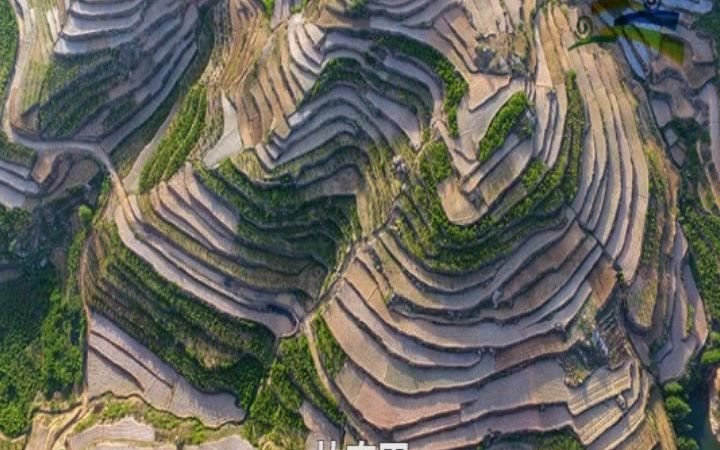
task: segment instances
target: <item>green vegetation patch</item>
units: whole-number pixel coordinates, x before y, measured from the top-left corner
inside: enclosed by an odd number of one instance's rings
[[[104,224],[100,234],[103,258],[97,263],[101,268],[99,285],[89,297],[89,306],[111,319],[174,368],[196,386],[206,391],[225,391],[234,394],[244,409],[249,408],[274,354],[274,336],[269,330],[256,323],[237,319],[222,313],[184,293],[180,288],[162,278],[146,263],[124,246],[115,228]]]
[[[645,152],[648,161],[649,181],[649,199],[646,220],[641,258],[642,263],[646,265],[656,263],[659,257],[662,234],[662,228],[658,225],[659,213],[667,207],[665,199],[665,193],[667,190],[667,185],[662,173],[662,163],[656,155],[648,151]]]
[[[705,177],[698,155],[695,149],[698,141],[708,141],[707,131],[694,121],[675,121],[670,124],[676,129],[685,141],[688,150],[685,163],[682,169],[682,181],[679,205],[680,209],[679,219],[691,250],[691,265],[706,307],[715,329],[720,325],[720,275],[718,255],[720,255],[720,218],[712,212],[704,209],[698,193],[700,188],[705,182]]]
[[[419,170],[410,175],[416,178],[409,189],[400,196],[398,203],[401,212],[394,224],[394,231],[403,245],[417,260],[435,270],[458,272],[473,270],[510,252],[516,243],[539,230],[562,223],[563,219],[559,209],[574,198],[579,180],[579,169],[585,125],[584,107],[573,74],[569,74],[566,80],[568,96],[568,110],[560,154],[554,166],[545,172],[542,165],[531,164],[523,177],[524,183],[531,187],[523,198],[502,215],[498,217],[488,214],[478,221],[469,225],[458,225],[450,222],[444,212],[437,191],[437,185],[451,174],[450,158],[447,149],[441,141],[426,145],[419,157]]]
[[[131,168],[133,163],[144,147],[150,142],[166,119],[179,98],[186,94],[202,75],[211,55],[215,40],[214,29],[213,8],[201,7],[200,11],[199,28],[197,40],[197,49],[196,56],[192,60],[180,79],[148,119],[122,140],[110,156],[120,176],[124,177]]]
[[[18,44],[18,30],[14,12],[9,0],[0,0],[0,100],[4,106],[11,73],[12,73]],[[35,152],[25,147],[11,143],[7,139],[4,133],[0,130],[0,159],[6,160],[23,166],[30,167],[34,164],[35,158]],[[0,106],[0,110],[4,109]]]
[[[89,225],[85,222],[75,234],[67,251],[64,284],[55,269],[40,262],[44,257],[44,251],[29,256],[18,265],[19,278],[0,284],[0,401],[0,432],[9,437],[15,437],[28,431],[32,413],[38,401],[51,400],[65,401],[83,383],[83,353],[86,325],[82,302],[77,289],[77,279],[80,255]],[[17,241],[27,240],[30,235],[31,219],[29,213],[19,209],[8,210],[0,206],[0,257],[16,261],[7,251]]]
[[[14,11],[9,0],[2,0],[0,3],[0,98],[4,103],[6,96],[6,91],[14,65],[18,44],[18,28]]]
[[[306,101],[310,101],[318,97],[329,90],[333,84],[340,82],[359,84],[364,84],[365,81],[362,75],[362,66],[358,61],[348,58],[337,58],[329,62],[323,69],[316,81],[307,97]]]
[[[335,267],[348,243],[357,235],[359,227],[354,198],[349,196],[322,196],[308,200],[305,190],[290,182],[256,184],[230,161],[226,160],[217,170],[209,170],[196,163],[196,172],[204,185],[218,196],[224,199],[241,214],[237,232],[242,240],[263,248],[268,251],[301,258],[312,258],[322,265],[329,271]]]
[[[194,86],[183,100],[182,105],[177,115],[173,119],[165,135],[150,159],[143,168],[140,177],[139,184],[141,192],[146,192],[163,180],[167,180],[178,171],[198,142],[205,126],[205,122],[207,107],[207,90],[205,85],[201,83]]]
[[[692,367],[689,378],[680,384],[672,383],[665,386],[664,393],[666,409],[678,436],[677,447],[683,450],[697,450],[700,446],[691,438],[692,426],[689,417],[691,410],[689,405],[687,392],[696,389],[707,389],[707,372],[703,376],[702,371],[720,363],[720,335],[717,331],[720,326],[720,256],[720,220],[714,198],[705,203],[702,192],[709,192],[708,181],[698,153],[698,147],[706,148],[710,141],[709,132],[692,119],[681,120],[675,119],[668,124],[683,141],[686,152],[686,158],[681,170],[681,185],[679,199],[679,220],[689,245],[690,253],[690,266],[699,289],[712,329],[701,358],[701,366]]]
[[[334,378],[337,376],[347,360],[347,357],[341,346],[336,341],[323,317],[318,317],[312,323],[313,330],[317,344],[320,360],[330,376]]]
[[[0,316],[0,429],[5,435],[16,436],[26,432],[29,424],[32,403],[37,393],[43,390],[42,376],[43,364],[39,355],[41,347],[43,322],[50,309],[50,299],[55,281],[53,272],[48,270],[0,285],[0,304],[3,312]]]
[[[80,303],[66,301],[58,287],[57,277],[52,269],[43,269],[0,285],[0,306],[3,312],[0,316],[0,430],[4,434],[13,437],[27,432],[30,422],[33,403],[38,392],[46,399],[58,392],[66,396],[70,394],[73,388],[82,384],[83,360],[81,345],[84,338],[84,317]]]
[[[691,412],[691,408],[688,403],[688,396],[686,386],[678,382],[672,382],[663,386],[663,393],[665,408],[677,435],[677,439],[676,443],[679,450],[698,450],[699,446],[695,440],[687,435],[693,429],[693,424],[689,422],[689,416]]]
[[[118,400],[120,399],[108,398],[92,405],[92,412],[76,424],[73,433],[78,434],[99,424],[112,423],[127,417],[133,417],[137,420],[153,427],[159,441],[166,442],[172,442],[180,446],[201,444],[220,432],[206,427],[196,418],[188,419],[179,418],[168,412],[158,410],[138,399]]]
[[[264,11],[268,18],[271,18],[273,14],[275,6],[275,1],[277,0],[262,0]]]
[[[113,129],[120,124],[130,118],[138,106],[135,101],[134,96],[126,96],[119,102],[114,105],[112,105],[110,111],[103,121],[103,126],[107,129]]]
[[[7,208],[0,203],[0,258],[8,258],[13,251],[16,244],[24,238],[28,234],[32,219],[30,213],[23,209],[19,208]]]
[[[531,108],[531,104],[524,92],[517,92],[511,96],[494,117],[491,122],[487,131],[479,143],[478,159],[481,163],[487,161],[492,155],[496,151],[501,147],[511,132],[516,130],[529,109]],[[531,128],[527,127],[522,130],[531,130]],[[529,132],[521,131],[525,135]]]
[[[39,105],[38,118],[40,131],[46,135],[54,137],[69,137],[98,114],[107,101],[109,88],[124,80],[131,69],[130,61],[123,63],[118,61],[124,61],[115,50],[107,50],[88,55],[65,58],[52,57],[49,63],[40,68],[42,81],[35,102]]]
[[[36,158],[36,153],[31,149],[8,141],[6,135],[0,131],[0,159],[8,161],[25,167],[30,168],[34,165]]]
[[[309,0],[299,0],[292,6],[290,10],[291,14],[295,14],[303,12],[307,5]]]
[[[316,407],[331,421],[340,427],[344,424],[345,419],[334,399],[321,382],[313,362],[308,339],[306,336],[302,335],[294,338],[285,340],[281,343],[277,358],[270,369],[269,375],[250,411],[250,418],[247,425],[249,440],[257,444],[261,438],[280,444],[284,439],[293,438],[301,441],[307,431],[299,411],[304,400],[308,401]]]
[[[509,448],[514,448],[513,444],[521,444],[530,445],[532,448],[540,450],[584,450],[584,447],[571,430],[565,428],[565,430],[542,433],[520,433],[502,436],[490,442],[484,442],[479,446],[478,450],[484,450],[490,448],[495,444],[499,444],[502,448],[502,444],[508,444]]]
[[[445,91],[444,110],[447,116],[449,131],[452,137],[459,137],[459,130],[457,119],[457,109],[460,102],[467,92],[469,88],[467,83],[447,58],[432,47],[412,39],[396,35],[383,35],[375,38],[376,45],[396,51],[418,60],[428,66],[441,80]]]
[[[539,159],[533,159],[529,164],[526,170],[521,179],[521,181],[526,190],[530,190],[538,184],[548,169],[544,162]]]
[[[352,58],[335,58],[326,65],[307,96],[303,98],[304,103],[310,102],[328,91],[338,83],[351,84],[358,90],[372,89],[384,96],[404,105],[419,116],[421,122],[429,122],[432,111],[432,95],[426,86],[416,80],[385,69],[378,56],[377,51],[380,47],[375,47],[365,54],[366,64],[364,65]]]
[[[336,425],[344,424],[344,418],[337,404],[321,381],[313,361],[308,338],[303,335],[296,338],[283,341],[280,346],[281,363],[285,364],[293,381],[301,390],[304,396],[327,416]]]

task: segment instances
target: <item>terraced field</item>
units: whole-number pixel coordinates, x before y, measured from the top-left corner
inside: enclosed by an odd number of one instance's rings
[[[0,205],[30,208],[82,178],[77,165],[93,157],[106,173],[112,188],[87,227],[76,282],[87,314],[85,385],[75,404],[36,416],[26,448],[233,448],[316,448],[316,441],[407,442],[410,449],[517,448],[670,449],[690,440],[676,405],[686,397],[671,381],[687,384],[720,361],[720,350],[710,331],[720,331],[718,164],[720,141],[716,56],[712,41],[692,21],[711,10],[711,1],[663,2],[663,8],[682,13],[672,36],[684,43],[685,60],[673,60],[625,34],[616,43],[575,47],[578,18],[590,6],[528,0],[327,0],[293,1],[73,0],[64,6],[15,1],[20,37],[4,118],[9,142],[0,141]],[[131,157],[121,172],[112,161]],[[597,26],[614,18],[599,14]],[[625,9],[644,8],[633,0]]]

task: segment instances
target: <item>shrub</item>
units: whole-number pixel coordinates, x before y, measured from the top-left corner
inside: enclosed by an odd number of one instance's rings
[[[517,92],[511,96],[505,104],[500,109],[491,122],[486,133],[479,143],[479,149],[478,158],[481,163],[487,161],[493,153],[501,147],[510,133],[514,130],[530,107],[531,105],[524,92]]]
[[[310,349],[308,340],[306,336],[301,336],[282,342],[280,346],[280,354],[283,362],[293,369],[290,372],[293,380],[300,388],[305,396],[327,416],[332,421],[338,425],[342,425],[344,421],[343,416],[338,407],[335,401],[322,383],[315,367]]]
[[[669,416],[673,422],[678,422],[684,420],[691,411],[689,406],[682,398],[675,396],[670,396],[665,399],[665,405]]]
[[[543,161],[539,159],[533,159],[528,166],[522,178],[522,183],[526,190],[529,190],[536,186],[543,176],[547,170],[547,167]]]
[[[0,316],[0,392],[0,432],[11,437],[25,433],[30,422],[33,401],[40,392],[46,398],[58,393],[69,395],[73,387],[82,384],[83,367],[82,342],[84,334],[84,316],[80,302],[64,300],[58,288],[58,281],[53,271],[46,269],[22,275],[19,279],[0,284],[0,306],[3,312]]]
[[[322,317],[318,317],[313,322],[313,330],[316,336],[318,349],[321,361],[332,378],[336,377],[344,365],[347,357],[342,348],[335,339],[326,323]]]
[[[362,73],[362,65],[357,61],[350,58],[337,58],[329,62],[323,69],[320,75],[317,79],[312,89],[304,101],[311,101],[329,90],[333,84],[340,82],[347,82],[361,85],[366,83]]]
[[[132,114],[136,109],[138,105],[135,102],[134,95],[129,95],[116,104],[112,106],[110,111],[103,121],[103,125],[106,129],[111,130],[118,125],[129,119]]]
[[[469,89],[468,84],[445,56],[430,46],[402,36],[394,35],[383,35],[375,39],[376,44],[404,54],[422,62],[435,72],[442,82],[445,91],[444,110],[447,116],[449,132],[452,137],[459,137],[459,130],[457,119],[457,109],[460,102]]]
[[[436,190],[438,183],[452,172],[448,151],[443,142],[429,144],[420,153],[417,173],[413,172],[412,176],[420,178],[420,182],[416,182],[399,197],[397,204],[402,213],[397,215],[393,228],[406,250],[427,266],[435,270],[454,272],[473,270],[509,253],[517,242],[541,229],[561,223],[565,219],[558,213],[563,204],[573,200],[577,187],[585,126],[584,106],[574,79],[568,76],[568,112],[559,155],[554,166],[540,175],[542,167],[536,163],[531,164],[524,176],[527,186],[532,186],[524,197],[501,215],[487,214],[471,225],[458,225],[450,222],[444,211]]]
[[[1,0],[0,4],[0,97],[4,102],[6,89],[9,82],[11,72],[12,72],[18,45],[18,28],[14,12],[9,0]]]
[[[11,251],[11,246],[16,240],[20,239],[27,234],[27,231],[31,223],[31,216],[27,211],[19,208],[13,208],[9,209],[0,204],[0,257]]]
[[[205,120],[207,105],[207,92],[204,84],[197,84],[191,89],[183,100],[181,108],[173,119],[166,133],[148,162],[144,166],[140,176],[139,185],[141,192],[146,192],[163,180],[169,179],[183,164],[199,140],[205,125]]]
[[[710,142],[710,136],[708,131],[697,123],[696,119],[690,118],[681,119],[677,118],[673,118],[668,124],[675,132],[688,146],[688,148],[693,148],[695,143],[699,141],[706,144]]]
[[[94,214],[92,209],[86,205],[79,205],[78,211],[78,215],[83,226],[88,226],[91,222]]]
[[[701,364],[705,366],[714,366],[720,363],[720,348],[709,348],[704,351],[701,358]]]
[[[438,184],[452,175],[452,167],[449,154],[445,145],[441,142],[437,141],[426,146],[425,152],[423,156],[420,160],[420,172],[425,183],[434,188]]]
[[[666,396],[670,396],[685,397],[685,390],[681,384],[677,382],[671,382],[666,384],[663,388],[663,390]]]
[[[265,14],[268,16],[266,17],[272,17],[274,11],[275,3],[276,0],[262,0],[263,5]]]
[[[344,418],[335,401],[321,382],[314,365],[307,337],[302,335],[291,339],[284,340],[280,345],[280,350],[258,395],[250,410],[248,427],[251,431],[249,437],[251,441],[257,443],[262,435],[266,439],[275,440],[280,435],[301,436],[305,434],[305,425],[299,413],[302,403],[306,399],[324,413],[326,417],[337,425],[344,424]]]
[[[677,438],[677,450],[699,450],[699,445],[694,439],[682,436]]]
[[[679,219],[686,237],[688,241],[691,255],[690,264],[711,321],[715,327],[720,323],[720,272],[719,268],[720,242],[720,218],[711,211],[706,211],[698,195],[698,190],[704,179],[704,174],[696,151],[688,151],[685,163],[682,169],[682,180],[679,204],[680,215]],[[693,126],[686,124],[686,134],[685,139],[689,139],[688,148],[694,148],[701,128],[697,123],[693,121]],[[706,351],[702,361],[715,364],[718,358],[715,352]]]
[[[573,435],[561,433],[558,433],[542,438],[538,440],[538,449],[547,450],[583,450],[583,446]]]

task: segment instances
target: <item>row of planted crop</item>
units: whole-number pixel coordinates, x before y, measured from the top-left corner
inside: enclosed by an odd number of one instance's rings
[[[149,160],[145,165],[140,175],[139,185],[141,192],[146,192],[155,186],[161,181],[167,180],[179,170],[185,162],[190,153],[198,142],[204,129],[207,109],[207,89],[204,84],[200,83],[193,86],[183,100],[179,112],[173,119],[167,131]]]
[[[264,367],[272,358],[274,347],[274,337],[270,331],[255,323],[236,319],[221,313],[184,293],[180,288],[164,279],[147,264],[123,245],[115,228],[104,224],[99,245],[103,245],[105,258],[99,264],[103,269],[100,274],[100,284],[90,298],[90,306],[106,315],[131,334],[195,385],[206,391],[225,391],[233,393],[245,409],[249,407],[259,384],[265,373]],[[222,356],[223,364],[216,366],[208,365],[208,356],[213,352]],[[198,346],[187,345],[193,341],[204,344]]]
[[[527,234],[558,222],[549,214],[557,210],[563,203],[572,201],[579,182],[579,167],[585,128],[585,117],[583,104],[573,73],[567,76],[568,110],[560,156],[553,167],[548,169],[539,161],[531,163],[520,180],[527,190],[527,195],[498,219],[488,214],[475,223],[465,226],[451,223],[445,214],[437,194],[437,185],[452,175],[452,168],[447,149],[439,142],[428,145],[420,154],[418,181],[399,199],[403,213],[395,223],[404,244],[416,258],[437,269],[453,271],[466,271],[488,262],[508,252],[517,241]]]

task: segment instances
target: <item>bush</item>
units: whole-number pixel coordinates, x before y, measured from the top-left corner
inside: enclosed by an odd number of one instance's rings
[[[196,172],[204,185],[218,196],[224,199],[241,214],[237,234],[242,241],[251,242],[253,246],[268,249],[287,255],[304,258],[313,257],[329,271],[335,267],[345,243],[349,241],[359,227],[354,197],[321,197],[310,200],[305,199],[303,190],[297,188],[293,183],[282,182],[263,185],[257,184],[236,168],[230,160],[226,160],[217,171],[209,171],[200,164],[196,164]]]
[[[710,143],[710,136],[708,130],[698,124],[696,120],[692,118],[680,119],[674,117],[668,124],[675,132],[687,145],[689,149],[693,148],[695,143],[699,141],[706,144]]]
[[[680,193],[679,208],[680,215],[679,220],[689,244],[691,257],[690,264],[711,322],[715,328],[720,324],[720,273],[718,269],[720,262],[720,218],[713,211],[706,211],[701,200],[698,196],[698,191],[706,181],[697,152],[692,150],[687,152],[686,160],[682,170],[682,181]],[[688,148],[694,148],[699,135],[706,133],[696,122],[692,121],[683,125],[684,135]],[[703,363],[712,364],[717,363],[718,358],[717,352],[710,350],[703,355]]]
[[[423,63],[436,73],[443,85],[445,93],[444,110],[447,116],[449,132],[452,137],[459,137],[459,130],[457,119],[457,109],[460,102],[469,89],[468,84],[445,56],[430,46],[406,37],[395,35],[384,35],[374,39],[377,45],[402,53]]]
[[[90,119],[97,115],[108,99],[108,86],[112,86],[123,80],[127,70],[111,63],[102,66],[93,68],[90,74],[72,79],[75,75],[68,75],[71,79],[58,82],[61,91],[56,94],[44,93],[39,107],[38,116],[39,128],[43,134],[54,137],[69,137]],[[52,69],[67,65],[78,70],[91,62],[81,59],[63,60],[55,58],[51,60],[43,89],[48,90],[51,83]]]
[[[122,123],[129,119],[135,111],[138,106],[136,103],[133,95],[129,95],[117,103],[111,106],[111,110],[103,121],[103,125],[106,129],[111,130]]]
[[[678,437],[676,445],[678,450],[699,450],[700,447],[694,439],[682,436]]]
[[[18,28],[14,12],[9,0],[2,0],[0,4],[0,98],[4,101],[7,87],[13,68],[18,45]]]
[[[83,226],[89,226],[92,221],[94,213],[92,209],[86,205],[79,205],[78,211],[78,215]]]
[[[562,433],[564,434],[555,434],[539,439],[537,443],[538,444],[537,448],[544,450],[583,450],[584,448],[580,442],[572,435]]]
[[[444,144],[438,141],[427,145],[424,155],[420,158],[420,172],[425,183],[433,188],[452,175],[452,166],[447,148]]]
[[[703,353],[701,359],[701,364],[706,367],[713,366],[717,365],[720,361],[720,348],[707,348]]]
[[[673,422],[678,422],[684,420],[691,411],[689,406],[682,398],[675,396],[670,396],[665,399],[665,404],[668,415]]]
[[[531,105],[524,92],[517,92],[511,96],[509,100],[502,106],[491,122],[486,133],[480,141],[479,146],[478,159],[481,163],[487,161],[493,153],[501,147],[509,135],[519,124]]]
[[[542,160],[534,158],[530,163],[523,176],[521,181],[526,190],[529,190],[536,186],[546,172],[548,168]]]
[[[324,366],[332,378],[336,377],[346,362],[347,357],[342,348],[335,339],[326,323],[322,317],[318,317],[313,322],[313,330],[315,334],[320,358]]]
[[[324,68],[304,101],[311,101],[329,90],[334,84],[339,82],[354,83],[360,85],[366,84],[362,72],[362,65],[356,60],[349,58],[338,58],[330,61]]]
[[[720,41],[720,6],[715,2],[712,10],[708,13],[704,14],[700,14],[696,16],[695,28],[709,35],[715,42],[716,48]]]
[[[163,180],[167,180],[174,175],[185,162],[188,156],[198,142],[204,129],[207,104],[207,91],[204,84],[198,84],[191,89],[183,100],[181,108],[173,119],[167,131],[149,160],[144,166],[140,176],[139,185],[141,192],[146,192]]]
[[[308,340],[306,336],[300,336],[295,338],[283,341],[280,346],[280,356],[282,363],[291,368],[289,374],[293,381],[300,389],[305,397],[318,408],[333,422],[337,425],[342,425],[344,421],[343,416],[331,395],[326,389],[322,383],[313,362]]]
[[[262,0],[263,5],[265,14],[270,18],[273,14],[275,5],[275,0]]]
[[[684,398],[686,395],[684,387],[680,383],[676,382],[672,382],[666,384],[663,388],[664,394],[669,397],[670,396],[674,396]]]
[[[31,222],[31,216],[27,211],[19,208],[15,208],[9,209],[0,204],[0,257],[5,255],[11,251],[11,247],[14,242],[21,239],[27,235]]]

